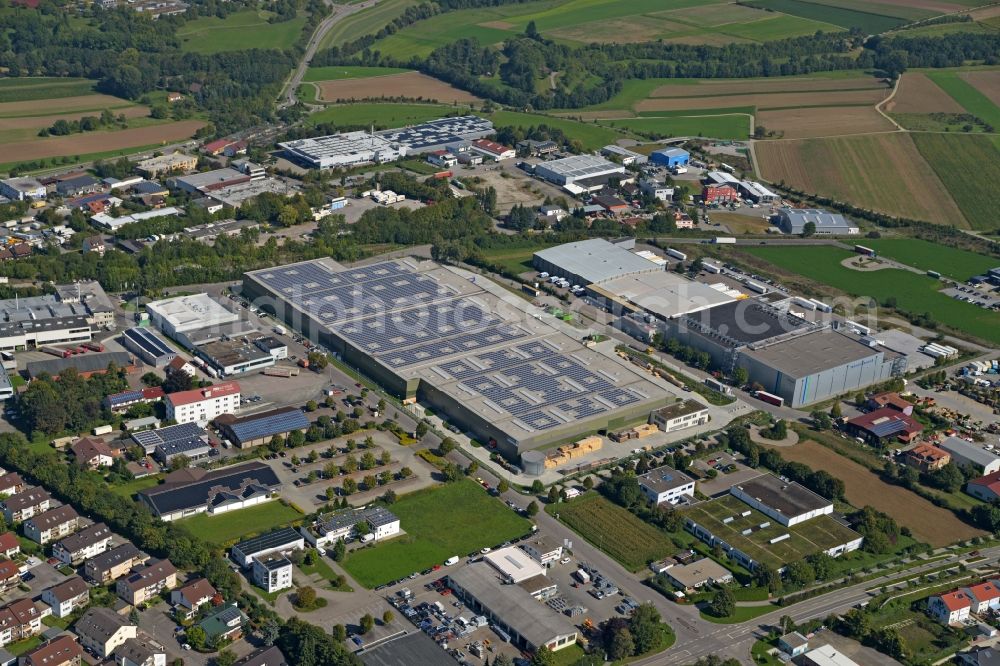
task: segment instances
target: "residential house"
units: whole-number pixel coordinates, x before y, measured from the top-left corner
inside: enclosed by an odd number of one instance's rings
[[[882,447],[894,441],[909,442],[914,440],[919,433],[923,430],[923,426],[911,416],[890,407],[884,407],[851,419],[845,424],[845,430],[852,436],[861,438],[873,446]]]
[[[930,617],[943,624],[949,625],[959,623],[968,618],[971,612],[973,601],[964,590],[956,590],[933,596],[928,599],[927,611]]]
[[[25,653],[20,659],[20,666],[78,666],[82,665],[83,649],[71,635],[64,634],[42,644],[36,648]]]
[[[206,604],[211,603],[213,598],[217,595],[215,588],[204,578],[199,578],[171,591],[170,601],[177,613],[189,619],[201,607]]]
[[[86,578],[97,584],[105,584],[111,581],[116,580],[130,572],[132,568],[145,562],[146,558],[130,541],[86,561],[84,571]]]
[[[40,634],[43,626],[42,620],[43,614],[40,608],[36,606],[34,601],[29,598],[21,598],[0,608],[0,646],[19,641]]]
[[[20,584],[21,582],[20,573],[20,565],[16,562],[12,560],[5,560],[0,563],[0,593]]]
[[[871,410],[875,410],[885,408],[891,408],[908,415],[912,415],[914,404],[904,399],[897,392],[884,392],[869,397],[867,401],[867,407]]]
[[[276,646],[272,646],[259,649],[253,652],[242,659],[235,662],[234,666],[289,666],[284,656]]]
[[[948,464],[951,460],[950,454],[933,445],[925,443],[921,443],[902,453],[905,464],[918,469],[923,472],[927,472],[939,469]]]
[[[664,573],[670,580],[672,584],[682,590],[689,591],[699,589],[707,585],[723,585],[733,581],[733,575],[728,569],[708,558],[703,558],[688,564],[679,564],[667,569]]]
[[[778,649],[793,659],[805,653],[809,648],[809,641],[805,636],[797,631],[781,636],[778,640]]]
[[[306,539],[313,545],[321,549],[332,545],[339,540],[349,540],[357,536],[356,526],[363,521],[368,523],[376,541],[396,535],[400,530],[400,519],[383,507],[372,506],[361,509],[347,509],[338,511],[319,517],[305,533]]]
[[[84,614],[74,625],[73,630],[77,635],[82,645],[102,659],[108,659],[115,650],[127,640],[137,636],[138,627],[130,624],[127,619],[109,608],[97,607],[86,610]]]
[[[223,414],[238,412],[241,394],[238,382],[228,381],[209,387],[177,392],[167,395],[165,399],[167,419],[172,419],[180,423],[195,422],[206,423]]]
[[[148,638],[141,638],[137,637],[126,640],[124,644],[114,652],[116,666],[166,666],[166,653],[163,646]]]
[[[32,517],[24,521],[23,528],[25,536],[34,541],[43,545],[69,535],[79,528],[82,520],[73,507],[69,505],[63,505]]]
[[[725,184],[710,184],[704,186],[702,192],[702,199],[706,205],[730,203],[739,200],[739,194],[732,186]]]
[[[114,456],[112,450],[103,440],[87,437],[83,437],[72,444],[70,448],[78,465],[91,469],[97,469],[101,467],[108,467],[112,465]]]
[[[118,580],[116,587],[117,594],[126,602],[136,606],[146,603],[164,590],[169,590],[176,586],[177,576],[177,570],[169,560],[163,559],[151,563],[127,577]]]
[[[49,509],[51,505],[51,496],[44,488],[36,487],[31,487],[0,501],[0,507],[8,524],[21,522]]]
[[[180,101],[184,99],[183,93],[175,92],[169,92],[166,99],[168,103],[175,103]]]
[[[41,596],[42,600],[52,608],[52,613],[57,617],[61,618],[66,617],[73,613],[76,609],[86,607],[89,603],[89,587],[83,579],[74,575],[62,582],[44,590]]]
[[[247,617],[239,608],[235,602],[230,602],[216,608],[198,623],[205,633],[207,641],[235,640],[241,637],[243,624],[247,621]]]
[[[291,561],[283,555],[276,553],[254,558],[251,565],[250,578],[253,583],[267,592],[272,593],[292,587],[293,570]]]
[[[192,377],[196,376],[197,372],[196,368],[193,364],[182,357],[176,356],[166,367],[166,372],[183,372]]]
[[[82,249],[84,253],[94,252],[103,257],[107,247],[102,236],[98,235],[94,235],[84,239]]]
[[[986,612],[988,610],[997,610],[1000,606],[1000,589],[997,581],[984,581],[984,582],[962,589],[972,601],[971,610],[971,614],[978,614]]]
[[[964,652],[959,652],[956,656],[958,666],[1000,666],[1000,648],[992,646],[979,646]]]
[[[12,558],[21,552],[21,546],[16,534],[13,532],[10,531],[0,534],[0,554],[8,558]]]
[[[16,472],[11,472],[0,475],[0,494],[9,497],[21,492],[27,488],[26,484]]]
[[[96,523],[85,528],[54,544],[52,552],[54,557],[69,565],[75,565],[105,552],[111,544],[113,535],[109,528],[103,523]]]

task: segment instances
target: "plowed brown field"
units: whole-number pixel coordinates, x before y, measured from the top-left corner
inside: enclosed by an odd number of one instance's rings
[[[814,470],[823,470],[844,481],[846,500],[855,507],[870,506],[892,517],[902,526],[908,527],[916,538],[935,547],[939,547],[985,534],[958,520],[954,514],[901,487],[884,483],[878,476],[863,466],[813,441],[805,441],[792,447],[780,449],[781,456],[786,460],[805,464]]]
[[[443,102],[475,103],[482,100],[475,96],[436,79],[417,72],[404,73],[367,78],[317,82],[321,100],[332,102],[339,100],[389,98],[399,98],[433,100]]]
[[[944,185],[920,154],[909,135],[901,132],[844,137],[756,142],[755,149],[763,178],[772,182],[784,182],[805,192],[820,194],[885,213],[938,223],[967,227],[968,223]]]
[[[895,127],[872,107],[858,106],[839,107],[804,108],[763,111],[757,114],[756,123],[769,129],[783,132],[784,138],[808,138],[892,131]]]
[[[707,80],[692,84],[670,84],[657,87],[650,93],[650,98],[664,98],[721,95],[775,93],[783,92],[794,93],[805,93],[817,91],[861,90],[870,89],[886,89],[886,85],[873,77],[856,77],[845,79],[812,79],[806,78],[741,81],[717,81]]]
[[[963,72],[959,76],[973,86],[992,101],[994,105],[1000,106],[1000,70],[985,71]]]
[[[135,147],[176,142],[190,137],[200,128],[206,124],[202,121],[188,120],[160,125],[106,132],[95,132],[59,137],[40,138],[35,140],[9,143],[0,146],[0,154],[6,162],[25,161],[67,155],[71,156],[125,149]]]
[[[900,113],[965,113],[964,109],[949,95],[932,81],[924,73],[914,72],[907,72],[901,77],[896,95],[884,107],[885,112]]]

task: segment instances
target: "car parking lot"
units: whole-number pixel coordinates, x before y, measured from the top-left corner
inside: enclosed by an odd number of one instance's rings
[[[945,289],[940,292],[955,299],[975,305],[987,309],[1000,309],[1000,299],[994,291],[990,288],[956,284],[956,285]]]

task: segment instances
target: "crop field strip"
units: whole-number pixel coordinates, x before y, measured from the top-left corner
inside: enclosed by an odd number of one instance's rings
[[[981,71],[966,71],[959,74],[960,78],[970,84],[983,95],[995,106],[1000,107],[1000,70],[989,70]]]
[[[913,141],[929,167],[944,184],[966,219],[974,229],[993,230],[997,228],[995,189],[1000,180],[1000,142],[996,136],[984,136],[949,134],[912,133]]]
[[[958,71],[933,71],[926,74],[929,78],[949,95],[969,113],[978,117],[995,128],[1000,128],[1000,108],[988,97],[973,85],[960,76]]]
[[[407,73],[413,71],[403,68],[356,66],[325,66],[321,67],[308,67],[303,82],[315,82],[334,81],[352,79],[362,79]]]
[[[99,131],[7,143],[2,146],[3,159],[8,163],[64,156],[81,156],[94,153],[102,153],[180,141],[189,138],[206,123],[198,120],[186,120],[151,126],[125,129],[117,131]]]
[[[859,6],[849,0],[828,0],[824,3],[802,0],[753,0],[749,5],[839,26],[844,29],[860,28],[870,34],[876,34],[892,29],[909,22],[913,18],[903,18],[901,14],[912,15],[907,9],[896,6],[865,2]],[[920,18],[933,15],[931,11]],[[847,7],[864,7],[862,9]]]
[[[43,99],[16,101],[0,103],[0,118],[17,118],[37,116],[50,116],[56,113],[64,114],[73,113],[99,112],[104,109],[114,110],[135,105],[131,102],[117,97],[100,94],[88,94],[71,97],[59,98],[57,100]]]
[[[320,92],[319,100],[330,102],[340,100],[390,98],[424,99],[445,103],[472,103],[481,102],[480,98],[448,84],[418,72],[408,72],[365,78],[316,82]]]
[[[15,78],[0,79],[0,104],[14,102],[20,102],[84,96],[92,93],[97,82],[89,79],[69,78],[64,79],[47,77],[21,77]]]
[[[302,14],[292,20],[275,23],[269,23],[271,12],[251,10],[245,10],[231,14],[223,19],[212,16],[201,17],[186,23],[176,32],[183,51],[206,54],[244,50],[249,48],[268,49],[282,49],[290,47],[300,37],[306,22],[306,15]]]
[[[901,309],[915,313],[930,313],[937,321],[992,343],[1000,343],[1000,314],[954,299],[939,292],[940,281],[899,269],[882,269],[875,274],[853,270],[840,264],[845,259],[856,255],[852,252],[834,247],[813,246],[809,247],[752,247],[738,250],[756,257],[779,269],[806,277],[820,285],[826,285],[853,296],[873,298],[880,302],[893,297]]]
[[[925,162],[909,134],[887,133],[833,138],[757,142],[755,147],[762,177],[771,182],[782,182],[806,192],[824,195],[887,213],[944,224],[960,224],[968,227],[961,208],[952,198],[948,184],[943,182]],[[762,117],[758,122],[770,128]]]
[[[921,72],[908,72],[903,74],[899,81],[899,85],[896,93],[892,100],[886,104],[884,110],[891,113],[917,113],[922,114],[939,112],[944,113],[964,113],[965,109],[951,96],[925,74]]]
[[[759,112],[755,117],[756,123],[770,130],[780,131],[783,139],[802,139],[843,136],[895,131],[894,125],[872,107],[864,106],[851,106],[843,107],[831,106],[829,107],[809,107],[768,110]]]

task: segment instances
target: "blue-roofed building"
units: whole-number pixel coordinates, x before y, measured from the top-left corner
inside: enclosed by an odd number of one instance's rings
[[[122,335],[122,343],[127,349],[135,354],[147,364],[156,367],[162,367],[167,365],[177,357],[177,351],[169,345],[152,331],[147,328],[135,327],[125,330]]]
[[[237,418],[229,414],[218,417],[215,421],[223,437],[239,448],[248,448],[268,443],[276,435],[285,435],[294,431],[305,432],[311,425],[309,420],[300,408],[289,406]]]
[[[653,163],[671,168],[688,165],[690,159],[690,155],[687,151],[680,148],[665,148],[651,153],[650,158]]]
[[[119,393],[107,395],[103,401],[103,406],[108,409],[115,412],[122,412],[127,411],[132,405],[143,403],[151,403],[161,401],[165,394],[161,387],[149,387],[141,389],[127,390]]]

